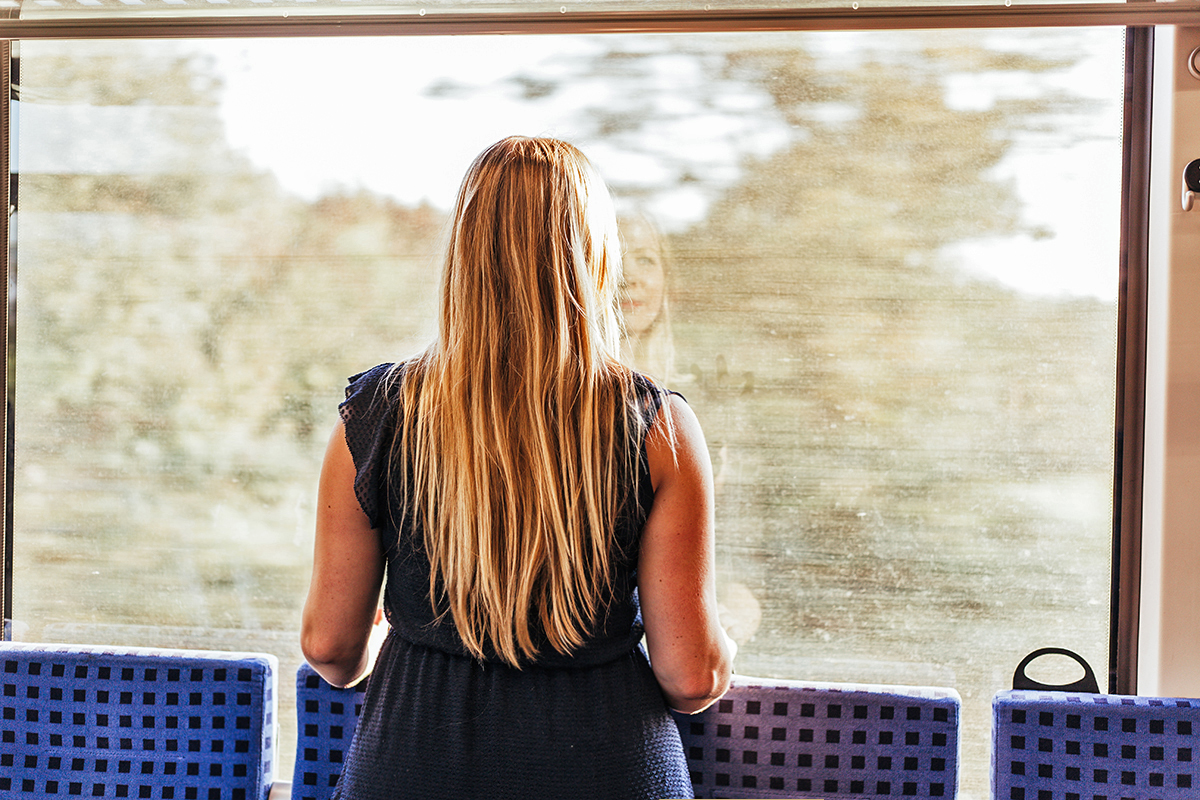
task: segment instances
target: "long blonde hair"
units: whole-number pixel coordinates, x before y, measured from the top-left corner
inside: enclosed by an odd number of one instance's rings
[[[459,189],[445,262],[438,340],[403,370],[402,411],[389,463],[406,510],[422,523],[430,566],[431,604],[442,595],[466,649],[481,659],[489,642],[499,659],[514,665],[537,654],[541,630],[552,649],[566,654],[583,644],[610,597],[613,526],[635,468],[642,423],[632,398],[632,373],[619,363],[621,324],[615,301],[621,278],[619,242],[609,192],[584,155],[572,145],[554,139],[511,137],[492,145],[476,158]]]

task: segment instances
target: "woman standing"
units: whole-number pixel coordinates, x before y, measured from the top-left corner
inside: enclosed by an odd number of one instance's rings
[[[301,645],[311,665],[333,685],[351,685],[371,669],[369,647],[381,582],[389,628],[375,663],[358,728],[336,796],[350,800],[365,798],[611,798],[615,800],[692,796],[682,749],[668,706],[689,714],[709,706],[728,686],[733,648],[718,623],[713,578],[712,470],[697,419],[683,401],[621,364],[617,293],[621,278],[616,226],[608,191],[580,151],[559,140],[512,137],[485,150],[470,167],[458,194],[444,273],[438,338],[423,354],[404,364],[382,365],[352,378],[322,468],[312,583],[304,611]]]

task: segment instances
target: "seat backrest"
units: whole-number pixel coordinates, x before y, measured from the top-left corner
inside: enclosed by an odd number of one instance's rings
[[[739,678],[721,700],[699,715],[676,715],[696,797],[765,798],[815,798],[848,796],[950,798],[957,796],[961,700],[953,689],[873,685],[842,684]]]
[[[992,777],[993,797],[997,800],[1119,800],[1126,798],[1177,800],[1200,798],[1200,737],[1200,700],[1040,691],[1004,691],[993,697],[993,746]]]
[[[302,664],[296,674],[296,702],[298,721],[297,749],[293,777],[292,800],[325,800],[332,796],[361,711],[366,685],[365,681],[350,689],[336,688],[326,682],[307,664]]]
[[[739,677],[724,698],[699,715],[676,715],[697,797],[783,798],[860,795],[955,798],[958,788],[960,698],[952,689],[753,680]],[[363,704],[363,683],[354,689],[336,689],[324,681],[306,664],[297,673],[298,744],[292,790],[293,800],[326,800],[332,795]]]
[[[275,732],[277,661],[273,655],[0,642],[0,796],[68,796],[149,798],[168,800],[265,800],[272,785]]]

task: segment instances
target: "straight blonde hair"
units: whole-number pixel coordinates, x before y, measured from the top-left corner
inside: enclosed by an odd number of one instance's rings
[[[644,426],[633,397],[631,371],[619,362],[622,331],[616,300],[621,278],[620,250],[610,193],[585,156],[572,145],[555,139],[511,137],[492,145],[477,157],[465,176],[457,197],[443,275],[439,332],[433,345],[403,369],[402,412],[389,462],[404,510],[422,523],[430,568],[430,600],[436,609],[440,594],[469,653],[484,659],[489,644],[500,659],[515,666],[539,653],[540,639],[564,655],[583,644],[610,598],[615,519],[622,501],[636,500],[637,446]]]

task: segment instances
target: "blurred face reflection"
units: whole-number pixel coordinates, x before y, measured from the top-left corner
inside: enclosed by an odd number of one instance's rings
[[[664,267],[662,257],[655,232],[644,224],[635,223],[622,231],[625,237],[626,248],[623,258],[624,282],[621,298],[621,309],[627,334],[636,338],[650,330],[662,310],[665,282]]]

